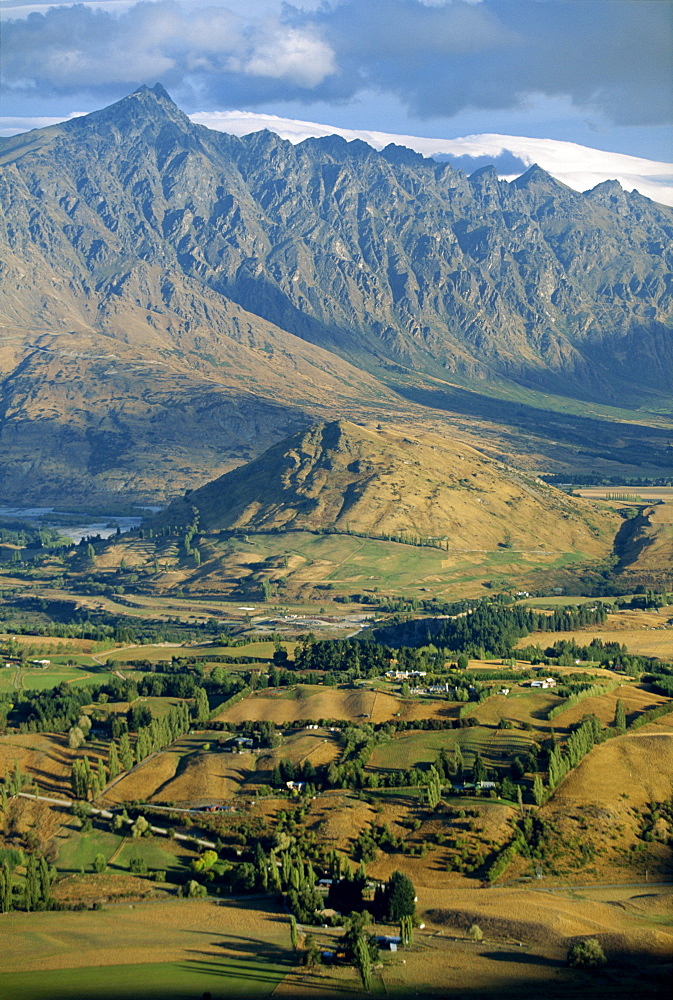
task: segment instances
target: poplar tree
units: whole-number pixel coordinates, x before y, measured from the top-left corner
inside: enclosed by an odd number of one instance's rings
[[[117,747],[114,740],[110,743],[108,755],[108,763],[109,777],[110,781],[114,780],[120,773],[120,762]]]
[[[536,805],[541,806],[545,800],[545,792],[542,778],[540,774],[536,773],[534,777],[533,786],[533,794]]]
[[[24,905],[27,911],[33,911],[38,908],[40,897],[40,893],[38,876],[36,862],[33,855],[29,855],[26,865],[26,870],[24,880]]]
[[[12,907],[12,877],[10,868],[7,862],[3,862],[0,866],[0,912],[5,913],[10,911]]]
[[[367,941],[365,939],[364,930],[358,935],[353,948],[355,962],[361,977],[364,989],[368,992],[370,991],[372,982],[372,967],[371,958]]]
[[[194,695],[195,699],[194,708],[194,717],[199,724],[207,721],[209,717],[210,711],[207,694],[204,688],[200,687],[196,687]]]
[[[120,737],[119,750],[119,756],[122,767],[126,772],[132,769],[134,762],[133,750],[131,749],[130,738],[128,732],[123,732]]]
[[[97,767],[97,777],[98,781],[99,793],[102,791],[107,783],[107,778],[104,764],[102,758],[99,757]]]

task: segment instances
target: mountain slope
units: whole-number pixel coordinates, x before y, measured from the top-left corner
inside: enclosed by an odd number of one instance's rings
[[[292,145],[266,132],[239,139],[193,125],[160,87],[142,89],[107,110],[0,142],[1,344],[0,444],[6,457],[0,491],[7,498],[123,493],[158,498],[236,464],[316,417],[422,419],[423,385],[438,379],[467,387],[502,386],[629,406],[648,400],[661,410],[669,406],[673,353],[670,325],[673,212],[608,182],[582,196],[535,167],[509,185],[488,169],[466,175],[396,146],[379,151],[334,137]],[[558,455],[556,427],[541,450]],[[521,454],[528,442],[518,437],[511,448]],[[651,461],[661,462],[655,441]]]
[[[254,461],[232,471],[169,505],[150,522],[155,526],[188,526],[197,516],[199,529],[205,532],[236,529],[247,531],[280,531],[329,530],[361,533],[376,537],[391,535],[442,539],[459,548],[509,546],[532,548],[542,545],[595,554],[608,553],[619,518],[482,456],[470,448],[439,435],[417,435],[407,429],[360,427],[346,420],[318,424],[273,446]]]

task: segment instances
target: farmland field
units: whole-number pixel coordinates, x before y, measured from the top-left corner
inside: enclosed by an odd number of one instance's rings
[[[587,486],[577,487],[573,490],[577,495],[591,499],[604,499],[621,494],[631,497],[640,497],[642,502],[663,501],[673,502],[673,487],[631,486]],[[618,503],[622,506],[629,502],[621,499]]]
[[[526,688],[513,685],[508,696],[494,694],[481,704],[474,705],[469,714],[485,725],[497,726],[501,717],[515,724],[531,724],[538,730],[547,731],[552,724],[545,720],[550,709],[561,703],[561,699],[552,691]]]
[[[614,719],[617,700],[622,699],[628,723],[639,714],[666,703],[668,699],[663,696],[650,692],[641,687],[634,684],[622,684],[614,690],[598,696],[584,699],[573,706],[559,713],[552,722],[555,727],[567,728],[577,723],[587,714],[595,714],[604,726],[612,725]]]
[[[209,738],[202,735],[186,736],[172,744],[170,748],[148,758],[132,772],[121,777],[105,794],[105,801],[112,804],[132,801],[173,802],[178,803],[221,800],[229,799],[238,791],[243,783],[251,780],[255,772],[255,755],[247,753],[234,755],[223,752],[211,743],[220,733]],[[203,748],[206,743],[211,744],[211,750]]]
[[[303,730],[284,738],[278,747],[271,750],[263,750],[259,752],[257,763],[257,769],[264,772],[271,770],[279,760],[288,760],[297,765],[309,760],[315,766],[329,763],[338,758],[341,751],[341,743],[340,734],[322,730],[313,731]]]
[[[68,742],[65,736],[53,734],[9,734],[0,738],[0,774],[12,771],[16,760],[22,772],[27,774],[34,780],[38,780],[41,787],[48,794],[57,793],[70,795],[69,778],[72,762],[76,754],[68,746]]]
[[[588,645],[594,637],[606,642],[618,642],[625,645],[630,653],[673,660],[673,627],[665,627],[668,618],[673,617],[673,606],[653,611],[620,611],[609,615],[605,624],[599,628],[590,626],[585,628],[553,635],[547,632],[534,632],[517,642],[518,648],[539,644],[543,650],[559,639],[574,639],[578,644]]]
[[[509,730],[497,730],[478,726],[469,728],[445,731],[432,731],[414,730],[395,734],[389,742],[376,747],[367,763],[367,770],[386,771],[410,768],[419,765],[433,763],[442,748],[450,751],[458,744],[468,764],[477,751],[488,764],[499,764],[513,754],[525,753],[533,739],[526,733]]]
[[[24,914],[15,912],[3,918],[3,972],[0,976],[0,993],[4,1000],[54,1000],[61,997],[95,998],[180,997],[201,996],[205,990],[224,997],[268,996],[294,963],[290,953],[286,916],[271,907],[257,908],[256,902],[235,906],[187,900],[116,906],[97,912]]]
[[[101,853],[109,864],[108,874],[128,872],[132,858],[141,858],[149,869],[156,870],[180,869],[184,867],[183,859],[192,857],[194,853],[179,843],[163,837],[135,839],[125,835],[95,828],[87,833],[83,833],[77,820],[71,819],[59,832],[56,842],[57,849],[56,868],[61,872],[91,871],[95,856]]]

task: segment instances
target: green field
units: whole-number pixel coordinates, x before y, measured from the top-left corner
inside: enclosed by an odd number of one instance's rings
[[[19,678],[19,688],[23,690],[45,690],[65,683],[77,686],[86,685],[92,685],[104,683],[111,677],[110,672],[104,667],[97,663],[68,665],[64,662],[52,662],[51,666],[44,668],[29,666],[24,666],[20,669]],[[16,667],[1,667],[0,672],[0,693],[15,691]]]
[[[108,870],[110,874],[117,872],[126,874],[130,869],[131,859],[139,857],[143,859],[149,870],[184,869],[182,858],[191,856],[187,849],[171,844],[171,850],[166,849],[167,840],[160,837],[134,839],[128,836],[95,828],[88,833],[82,833],[76,821],[68,824],[68,836],[60,842],[56,866],[59,872],[68,873],[91,870],[95,856],[100,853],[109,861],[115,857]]]
[[[465,551],[449,549],[449,553],[439,549],[342,534],[315,535],[309,532],[286,532],[275,534],[248,535],[247,540],[208,538],[225,566],[229,559],[248,559],[255,562],[272,559],[299,557],[302,564],[286,572],[290,584],[302,586],[308,578],[337,594],[381,590],[385,593],[421,597],[430,592],[437,596],[446,596],[448,586],[480,586],[485,577],[501,574],[504,580],[511,580],[512,576],[523,577],[538,570],[559,570],[585,561],[586,557],[579,552],[520,552],[515,550]],[[266,605],[256,602],[256,613],[264,612]]]
[[[459,744],[465,761],[468,766],[478,751],[489,765],[499,765],[512,754],[525,753],[532,739],[526,734],[509,730],[499,730],[479,726],[464,729],[431,731],[415,730],[395,734],[389,742],[375,748],[367,764],[367,770],[387,771],[431,764],[443,748],[450,751]]]
[[[118,834],[94,829],[87,834],[82,834],[78,826],[73,822],[68,824],[69,834],[67,838],[60,843],[56,864],[57,869],[62,872],[77,872],[83,869],[90,871],[95,855],[102,852],[107,861],[122,843],[123,838]]]
[[[107,1000],[193,1000],[209,992],[215,1000],[222,998],[266,997],[271,995],[288,971],[287,967],[256,958],[249,961],[226,958],[214,958],[170,963],[107,966],[18,973],[0,973],[0,996],[5,1000]]]

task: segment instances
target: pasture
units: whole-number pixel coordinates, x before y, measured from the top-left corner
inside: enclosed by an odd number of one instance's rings
[[[610,499],[621,506],[627,505],[631,502],[638,503],[645,503],[661,501],[666,502],[673,502],[673,487],[660,486],[656,487],[650,486],[587,486],[575,487],[573,492],[577,495],[590,499]],[[616,501],[612,500],[617,494],[628,497],[627,501],[623,499]]]
[[[132,859],[141,859],[149,870],[182,870],[189,859],[195,855],[180,842],[163,837],[133,839],[127,830],[126,834],[100,829],[96,826],[87,833],[82,833],[80,821],[73,817],[60,828],[55,844],[57,849],[56,868],[61,873],[92,872],[95,855],[102,854],[108,864],[108,874],[126,874],[130,872]]]
[[[553,725],[546,720],[548,711],[560,703],[561,699],[553,691],[513,685],[508,696],[494,694],[483,703],[474,705],[469,714],[483,724],[489,726],[497,726],[502,718],[509,721],[516,727],[527,724],[544,733]],[[510,681],[505,685],[510,686]]]
[[[667,625],[667,620],[673,616],[673,605],[660,609],[644,611],[633,610],[624,610],[609,614],[606,621],[602,627],[591,626],[564,633],[534,632],[520,640],[517,644],[518,648],[539,644],[543,650],[559,639],[575,640],[579,645],[588,645],[594,637],[606,642],[617,642],[625,646],[630,653],[647,656],[654,656],[667,660],[673,660],[673,627]]]
[[[116,906],[96,912],[12,913],[3,918],[3,972],[0,976],[0,993],[4,1000],[56,1000],[62,998],[133,1000],[140,996],[154,999],[200,997],[208,990],[216,998],[260,997],[269,996],[296,961],[290,951],[286,916],[275,909],[272,903],[261,908],[256,902],[215,906],[212,902],[173,900]]]
[[[291,687],[253,693],[242,701],[215,716],[215,720],[239,723],[243,721],[272,721],[278,724],[291,723],[304,719],[318,721],[322,719],[381,722],[392,718],[400,711],[401,701],[392,695],[364,688],[337,688],[314,685],[296,685]]]
[[[0,737],[0,775],[12,771],[16,761],[22,772],[38,783],[41,789],[47,794],[59,793],[70,796],[69,778],[73,759],[78,755],[68,747],[67,736],[59,734],[26,734],[12,733]]]
[[[252,614],[262,614],[268,606],[259,601],[260,582],[257,573],[261,564],[268,563],[270,581],[277,591],[271,600],[276,604],[328,602],[337,595],[381,592],[409,597],[440,596],[476,596],[486,580],[503,582],[533,578],[538,571],[546,573],[560,571],[586,561],[589,554],[574,550],[572,546],[556,549],[553,544],[531,548],[456,548],[449,545],[449,550],[344,534],[315,535],[310,532],[279,532],[228,538],[214,534],[205,536],[211,558],[196,571],[181,574],[182,584],[192,592],[192,601],[196,601],[198,589],[208,590],[203,600],[213,606],[212,592],[221,588],[226,598],[230,596],[233,578],[242,596],[239,604],[255,606]],[[232,617],[241,617],[240,606]]]
[[[614,720],[617,700],[622,700],[626,712],[627,724],[640,714],[665,703],[671,700],[649,691],[633,683],[621,685],[614,690],[601,695],[584,699],[560,713],[553,721],[555,728],[567,728],[581,721],[586,714],[594,714],[604,726],[611,726]]]
[[[301,730],[284,737],[279,746],[271,750],[263,750],[258,753],[257,768],[260,773],[260,780],[264,781],[264,772],[269,772],[281,760],[288,760],[298,766],[309,760],[314,766],[324,765],[336,760],[340,755],[342,747],[342,739],[339,733],[332,733],[326,730]]]
[[[199,734],[183,736],[167,749],[147,758],[131,772],[124,775],[105,792],[104,800],[112,805],[131,801],[168,802],[197,804],[229,799],[237,793],[243,784],[255,780],[256,755],[251,753],[231,754],[218,749],[216,740],[221,734]]]
[[[459,745],[466,765],[470,767],[475,754],[479,753],[488,765],[497,766],[510,759],[513,754],[526,754],[534,735],[514,730],[500,730],[477,726],[463,729],[430,731],[414,730],[394,734],[388,742],[375,747],[366,765],[368,771],[388,772],[401,769],[428,766],[433,763],[442,748],[450,752]]]

